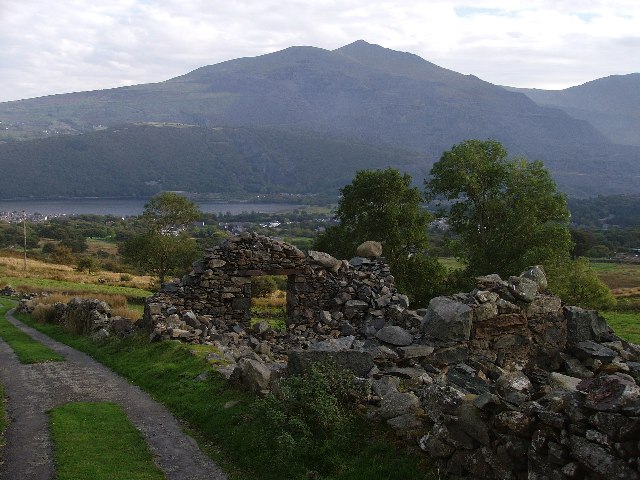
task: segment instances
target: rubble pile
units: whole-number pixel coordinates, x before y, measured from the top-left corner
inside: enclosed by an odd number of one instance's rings
[[[180,281],[166,285],[162,291],[147,301],[144,320],[152,339],[170,339],[209,344],[216,350],[209,355],[222,373],[257,392],[266,393],[281,375],[298,373],[314,362],[331,361],[351,370],[354,375],[371,386],[369,416],[386,421],[401,437],[425,450],[448,473],[491,479],[560,479],[639,478],[640,426],[640,347],[618,338],[596,312],[563,305],[558,298],[548,293],[544,272],[539,266],[503,281],[497,274],[478,278],[475,291],[432,299],[427,310],[410,311],[407,299],[397,292],[379,248],[364,249],[347,263],[319,252],[304,253],[282,242],[253,235],[231,238],[227,243],[211,251]],[[250,325],[248,314],[251,275],[280,272],[288,275],[288,314],[286,331],[274,331],[265,321]]]

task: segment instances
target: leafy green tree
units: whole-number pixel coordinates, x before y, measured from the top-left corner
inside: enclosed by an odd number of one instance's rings
[[[504,276],[518,274],[529,265],[560,261],[568,257],[572,244],[568,226],[569,213],[564,195],[557,191],[555,183],[541,162],[527,162],[523,159],[507,160],[507,150],[497,141],[468,140],[455,146],[444,154],[431,170],[431,179],[426,183],[427,197],[432,198],[444,198],[451,202],[449,220],[452,230],[459,235],[462,259],[467,263],[467,270],[470,275],[497,273]]]
[[[152,273],[158,276],[160,283],[164,282],[167,275],[186,271],[199,254],[196,241],[187,234],[186,230],[189,225],[200,217],[201,213],[196,205],[183,197],[171,192],[164,192],[151,199],[145,206],[141,220],[146,231],[142,234],[134,235],[125,241],[121,249],[122,256],[126,262],[137,267],[146,272]]]
[[[183,230],[200,218],[202,214],[196,204],[181,196],[172,192],[162,192],[154,197],[145,205],[142,217],[143,222],[153,230],[159,233],[175,232]]]
[[[425,255],[428,244],[427,227],[431,217],[428,212],[421,207],[422,198],[419,190],[411,185],[412,180],[410,175],[400,173],[397,169],[388,168],[384,170],[363,170],[357,172],[352,182],[341,189],[341,199],[336,211],[337,225],[328,228],[316,238],[314,248],[331,254],[339,258],[349,258],[355,255],[357,246],[367,240],[374,240],[383,243],[383,253],[388,261],[399,288],[410,296],[412,302],[423,304],[441,290],[444,279],[444,269],[435,258]]]

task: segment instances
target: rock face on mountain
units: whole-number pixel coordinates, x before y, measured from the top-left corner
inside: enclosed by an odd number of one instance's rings
[[[616,146],[587,121],[577,119],[558,109],[541,106],[523,94],[436,66],[416,56],[359,41],[332,51],[311,47],[294,47],[263,56],[234,60],[200,68],[182,76],[160,83],[89,92],[60,95],[0,104],[0,119],[8,130],[0,130],[0,138],[27,138],[46,133],[82,133],[129,123],[169,124],[185,130],[188,125],[203,127],[267,127],[293,132],[310,132],[347,139],[351,142],[405,149],[423,156],[422,164],[403,167],[407,171],[422,179],[442,153],[453,145],[470,138],[495,139],[503,143],[513,155],[524,155],[533,160],[543,160],[563,190],[571,193],[588,194],[638,191],[631,179],[639,173],[640,148]],[[340,156],[342,152],[328,149],[324,157]]]
[[[398,294],[382,257],[355,257],[347,263],[318,252],[303,253],[283,242],[248,234],[209,252],[184,279],[168,284],[145,305],[145,321],[153,339],[173,339],[215,345],[220,353],[211,353],[212,359],[226,363],[219,371],[255,391],[264,392],[285,373],[296,374],[315,362],[332,362],[350,370],[370,384],[369,415],[386,422],[405,440],[417,445],[439,462],[444,472],[489,479],[559,479],[640,478],[640,386],[640,347],[619,339],[596,312],[565,306],[547,291],[544,272],[539,266],[503,281],[498,275],[479,277],[474,291],[433,299],[426,310],[410,311],[406,298]],[[286,331],[276,332],[264,321],[251,326],[246,315],[247,276],[275,272],[289,274],[288,315]]]

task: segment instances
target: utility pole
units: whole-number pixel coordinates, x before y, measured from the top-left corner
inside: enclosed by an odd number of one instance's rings
[[[27,269],[27,240],[26,221],[27,217],[26,214],[26,210],[23,210],[23,226],[24,248],[24,270],[26,273]]]

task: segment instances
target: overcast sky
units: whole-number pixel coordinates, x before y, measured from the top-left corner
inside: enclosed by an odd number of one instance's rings
[[[394,49],[411,52],[441,66],[466,74],[473,74],[494,84],[551,89],[565,88],[612,74],[640,72],[640,0],[391,0],[46,0],[0,0],[0,101],[161,81],[186,73],[198,67],[240,57],[261,55],[295,45],[310,45],[332,50],[359,39]]]

